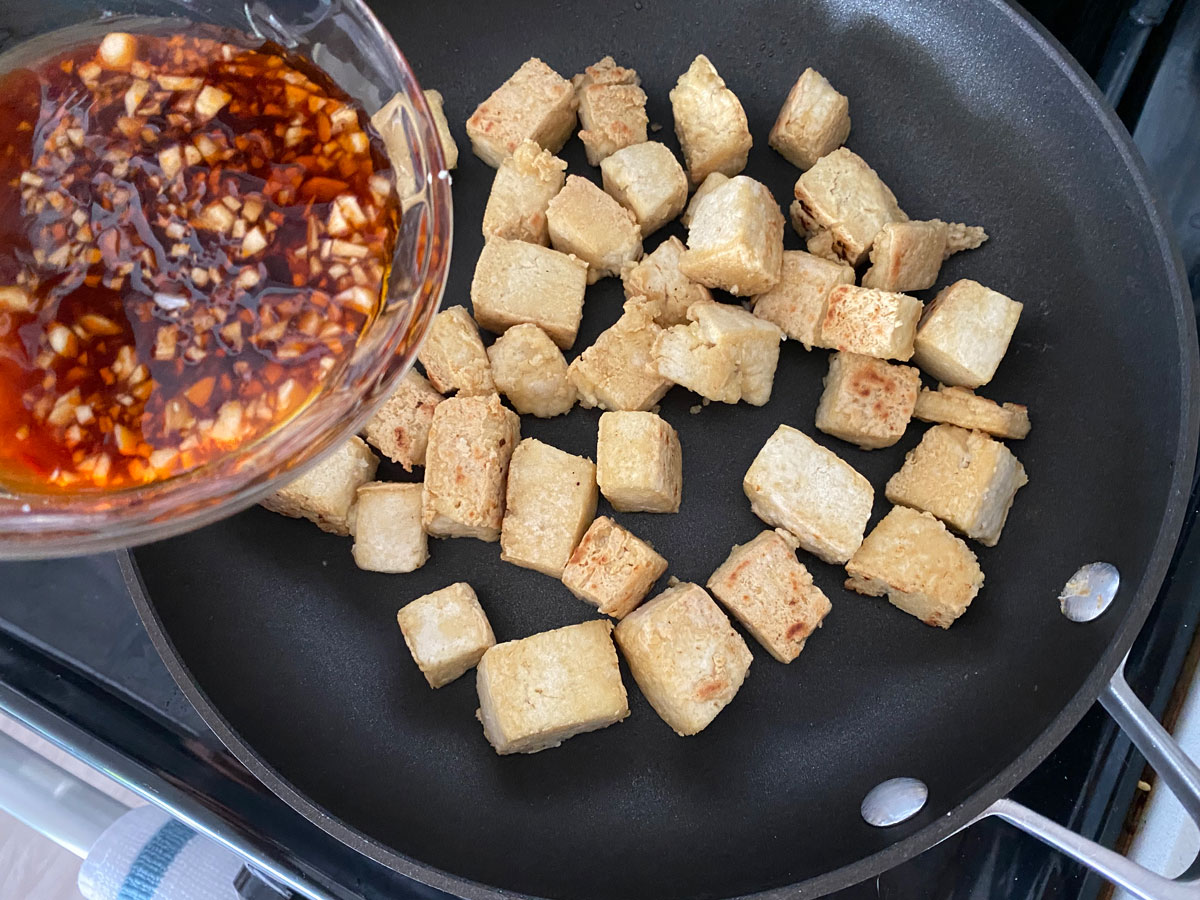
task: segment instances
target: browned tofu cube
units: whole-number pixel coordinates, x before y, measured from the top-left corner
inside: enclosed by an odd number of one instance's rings
[[[532,323],[542,328],[561,349],[569,348],[574,342],[581,318],[587,279],[587,264],[573,256],[526,242],[496,238],[486,243],[477,262],[471,288],[471,298],[476,320],[481,327],[498,334],[517,324]]]
[[[675,123],[675,131],[682,149],[691,183],[699,186],[712,171],[734,177],[745,168],[752,140],[744,110],[736,95],[730,90],[706,56],[698,55],[669,94]]]
[[[582,352],[568,367],[568,377],[577,391],[580,406],[613,410],[646,410],[656,405],[672,384],[658,373],[653,354],[654,343],[662,331],[654,322],[654,309],[648,304],[635,299],[626,302],[622,316],[614,325],[600,334],[594,344]]]
[[[824,259],[803,251],[784,251],[780,281],[774,288],[754,298],[753,314],[781,328],[788,337],[801,342],[806,349],[824,345],[820,336],[820,328],[825,315],[828,295],[836,285],[854,283],[855,275],[853,268],[843,262]]]
[[[776,660],[787,664],[799,655],[808,639],[832,608],[829,600],[813,582],[811,574],[796,558],[794,539],[788,532],[764,531],[746,544],[734,546],[726,561],[711,575],[707,583],[708,589]]]
[[[682,477],[681,445],[676,431],[655,413],[635,411],[605,412],[600,418],[597,443],[597,478],[601,492],[617,511],[669,513],[677,512],[681,503]]]
[[[462,396],[486,395],[496,392],[487,353],[483,345],[477,325],[464,306],[451,306],[438,313],[431,324],[427,336],[418,353],[418,359],[425,367],[427,376],[433,387],[444,394],[456,391]]]
[[[429,435],[422,507],[422,523],[427,533],[436,537],[473,537],[486,541],[498,541],[505,510],[505,495],[510,459],[520,439],[519,416],[502,406],[498,396],[494,394],[485,397],[451,397],[437,405]]]
[[[782,528],[796,537],[800,546],[828,563],[845,563],[861,543],[873,504],[873,489],[868,481],[845,461],[798,430],[781,424],[755,458],[743,480],[743,488],[756,515],[770,525]]]
[[[690,279],[711,288],[720,288],[736,295],[750,296],[768,291],[779,282],[783,255],[783,216],[766,186],[746,176],[736,176],[712,190],[695,211],[688,234],[687,248],[679,262],[680,270]]]
[[[688,181],[683,169],[669,148],[658,142],[646,141],[616,151],[600,163],[604,190],[635,215],[643,238],[647,237],[674,219],[682,212],[688,197]]]
[[[886,496],[892,503],[930,512],[955,530],[988,546],[994,546],[998,541],[1017,490],[1028,482],[1024,468],[1005,445],[978,431],[970,431],[951,425],[937,425],[928,430],[917,447],[908,453],[903,466],[886,484]]]
[[[965,611],[983,585],[984,577],[974,554],[962,540],[952,535],[940,521],[930,514],[899,506],[893,508],[868,536],[846,566],[850,578],[844,583],[847,588],[869,596],[887,596],[892,604],[928,625],[947,628]]]
[[[510,155],[523,140],[529,139],[554,154],[561,148],[575,128],[577,103],[573,85],[539,59],[531,57],[481,104],[467,121],[466,127],[475,155],[493,167],[498,167],[506,156]]]
[[[825,247],[837,257],[855,266],[865,260],[876,235],[885,223],[907,220],[892,193],[870,166],[853,152],[843,147],[822,157],[798,179],[794,188],[795,200],[791,208],[793,223],[800,234],[810,239],[809,252],[827,255],[817,251]]]
[[[609,518],[601,516],[595,519],[573,553],[563,573],[563,584],[576,596],[597,607],[600,613],[621,619],[636,607],[667,568],[667,561],[649,545]]]
[[[399,464],[408,472],[415,466],[424,466],[429,432],[435,408],[445,397],[432,388],[424,377],[414,369],[410,369],[401,380],[393,392],[364,426],[364,435],[368,443],[391,461]]]
[[[825,316],[820,327],[820,341],[825,346],[879,358],[906,361],[913,356],[915,335],[922,310],[922,302],[908,295],[845,284],[834,286],[827,299]]]
[[[976,388],[990,381],[1008,348],[1023,307],[1021,303],[971,280],[963,279],[943,289],[931,302],[916,334],[914,361],[926,372],[944,384]]]
[[[407,573],[422,567],[428,558],[427,537],[421,524],[422,490],[421,484],[372,482],[358,487],[352,530],[354,540],[352,555],[357,566],[365,570],[388,573]]]
[[[500,538],[501,560],[560,578],[572,553],[595,516],[598,497],[595,464],[586,458],[575,456],[532,438],[525,438],[512,455],[508,477],[506,509]]]
[[[493,646],[485,652],[477,668],[478,713],[486,737],[498,754],[531,753],[558,746],[570,737],[609,726],[626,718],[630,712],[608,620],[597,619]]]
[[[867,450],[892,446],[902,437],[912,416],[920,386],[920,373],[916,368],[889,364],[883,360],[843,351],[832,355],[823,393],[816,414],[816,428]]]
[[[496,237],[545,245],[550,244],[545,212],[550,201],[564,186],[566,163],[531,140],[524,140],[500,164],[493,182],[483,217],[482,232],[486,241]]]
[[[609,156],[620,149],[646,141],[648,120],[645,108],[647,99],[635,70],[616,65],[612,57],[608,56],[585,69],[584,73],[575,76],[572,80],[579,101],[580,139],[584,145],[588,161],[592,165],[598,165]]]
[[[1027,406],[1010,403],[1000,404],[976,395],[967,388],[939,386],[937,391],[923,389],[918,396],[913,415],[917,419],[928,422],[953,424],[963,428],[979,430],[1001,439],[1023,439],[1028,435],[1031,426]]]
[[[814,69],[807,68],[791,88],[769,136],[769,145],[800,169],[809,169],[822,157],[841,146],[850,134],[849,99],[836,91],[826,78]]]
[[[424,95],[434,122],[442,148],[447,170],[456,168],[458,157],[458,147],[451,134],[444,110],[444,99],[440,92],[435,90],[425,90]]]
[[[956,251],[976,248],[988,238],[982,228],[955,223],[951,224],[935,219],[928,221],[909,221],[888,223],[882,226],[876,236],[870,251],[871,266],[864,275],[862,281],[863,286],[891,291],[915,291],[932,287],[936,281],[943,261]],[[950,243],[951,229],[959,238],[953,249]]]
[[[459,582],[411,601],[397,612],[397,620],[408,648],[431,687],[438,688],[456,679],[477,664],[487,649],[496,644],[493,631],[473,589],[464,582]]]
[[[359,487],[373,479],[379,460],[359,437],[352,437],[349,441],[329,454],[297,479],[261,501],[261,505],[272,511],[291,517],[308,519],[323,530],[340,535],[349,535],[349,515]]]
[[[684,212],[680,217],[681,224],[686,228],[690,228],[695,213],[703,199],[715,189],[729,180],[730,177],[719,172],[711,172],[696,189]]]
[[[641,234],[635,215],[587,179],[570,174],[563,188],[550,202],[547,208],[547,220],[551,242],[556,250],[574,255],[588,264],[587,283],[593,283],[603,277],[620,274],[622,266],[640,258],[642,254]]]
[[[663,327],[687,322],[687,310],[694,303],[713,299],[710,291],[704,286],[692,281],[679,270],[679,261],[685,249],[683,243],[672,235],[636,264],[624,266],[621,275],[626,297],[643,299],[654,305],[654,322]]]
[[[520,324],[509,329],[487,349],[494,379],[498,388],[509,400],[518,413],[547,418],[567,413],[574,405],[578,394],[568,378],[568,367],[561,351],[543,330],[532,324]]]
[[[720,608],[699,585],[680,582],[626,615],[616,626],[615,638],[639,687],[659,716],[680,736],[698,734],[730,703],[745,680],[753,655]]]

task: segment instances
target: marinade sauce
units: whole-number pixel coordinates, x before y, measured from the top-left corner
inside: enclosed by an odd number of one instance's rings
[[[352,348],[377,312],[399,224],[399,207],[385,150],[359,107],[315,67],[271,44],[252,44],[247,36],[195,28],[187,34],[111,34],[0,77],[0,488],[43,492],[112,489],[140,485],[190,470],[267,433],[296,412]]]

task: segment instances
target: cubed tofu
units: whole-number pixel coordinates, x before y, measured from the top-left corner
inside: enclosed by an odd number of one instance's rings
[[[436,406],[429,435],[422,507],[422,523],[427,533],[436,537],[473,537],[486,541],[498,541],[505,510],[505,495],[510,459],[520,439],[519,416],[502,406],[498,396],[494,394],[485,397],[451,397]]]
[[[916,334],[914,360],[921,369],[944,384],[975,388],[990,382],[1006,352],[1024,305],[973,280],[963,279],[943,289],[930,304]]]
[[[587,282],[592,283],[606,276],[619,275],[623,265],[641,258],[642,254],[641,234],[635,215],[586,178],[569,175],[563,188],[549,203],[546,214],[551,243],[557,251],[574,255],[588,264]]]
[[[783,253],[783,217],[768,188],[748,176],[736,176],[712,190],[695,212],[688,234],[687,247],[680,260],[679,269],[690,279],[711,288],[719,288],[741,296],[751,296],[768,291],[780,281]]]
[[[416,663],[432,688],[438,688],[455,680],[477,664],[486,651],[496,643],[492,628],[474,590],[466,582],[459,582],[413,600],[398,611],[397,618],[404,640]]]
[[[713,300],[711,292],[704,286],[692,281],[679,270],[679,261],[685,248],[679,238],[671,235],[652,252],[646,255],[640,262],[623,267],[621,275],[626,298],[641,298],[654,305],[655,323],[663,327],[687,322],[687,309],[696,302]]]
[[[410,369],[391,394],[364,426],[364,435],[368,443],[391,461],[399,464],[410,473],[414,466],[424,466],[429,433],[435,407],[444,399],[416,369]]]
[[[824,346],[820,336],[820,328],[825,315],[829,293],[837,284],[854,284],[855,274],[853,268],[843,262],[824,259],[803,251],[784,251],[780,281],[774,288],[754,298],[753,314],[781,328],[788,337],[801,342],[806,349]]]
[[[580,540],[595,516],[598,498],[595,464],[591,460],[571,454],[532,438],[525,438],[513,453],[508,477],[506,507],[500,539],[502,560],[559,578]]]
[[[828,373],[824,380],[825,387],[816,412],[816,429],[868,450],[892,446],[902,437],[912,416],[920,386],[920,373],[916,368],[891,364],[879,359],[843,351],[831,355]]]
[[[572,79],[579,103],[580,139],[584,145],[588,162],[592,165],[598,165],[606,158],[620,149],[646,141],[648,120],[645,109],[647,96],[640,86],[640,79],[635,70],[616,65],[612,57],[608,55]]]
[[[568,377],[568,367],[561,351],[541,328],[532,324],[521,324],[510,328],[487,349],[496,386],[509,400],[518,413],[547,418],[564,414],[574,406],[577,394]]]
[[[358,488],[373,479],[380,461],[361,438],[354,437],[339,447],[294,481],[261,501],[261,505],[270,510],[290,517],[307,519],[325,531],[344,536],[350,534],[348,516],[355,501]]]
[[[413,114],[411,97],[402,91],[395,94],[371,116],[371,123],[382,140],[391,166],[395,186],[403,207],[418,187],[414,174],[413,159],[420,149],[413,146],[411,124]]]
[[[616,626],[616,641],[644,695],[661,718],[680,736],[699,734],[733,700],[747,674],[753,656],[743,639],[732,627],[726,615],[700,585],[680,582],[626,615]]]
[[[539,59],[531,57],[481,104],[467,121],[466,127],[475,155],[493,167],[497,167],[525,138],[554,153],[561,149],[575,128],[578,102],[572,84]]]
[[[356,565],[363,570],[388,573],[407,573],[420,568],[428,560],[427,537],[422,526],[422,485],[413,483],[388,483],[372,482],[358,487],[353,526],[354,543],[352,553]]]
[[[563,572],[562,582],[575,596],[597,607],[600,613],[621,619],[638,605],[667,568],[667,561],[648,544],[609,518],[603,516],[595,519],[576,548]]]
[[[918,395],[913,415],[917,419],[928,422],[953,424],[963,428],[979,430],[1001,439],[1024,439],[1031,429],[1027,406],[1007,402],[1002,405],[977,395],[965,388],[939,385],[936,391],[924,389]]]
[[[791,208],[793,223],[801,236],[818,239],[815,245],[810,243],[809,250],[815,253],[824,246],[837,257],[855,266],[865,260],[876,235],[885,223],[907,220],[891,191],[872,168],[856,154],[843,147],[822,157],[807,171],[800,176],[794,188],[795,201]]]
[[[702,200],[715,189],[729,180],[730,177],[719,172],[711,172],[696,189],[684,212],[680,217],[681,224],[686,228],[690,228],[692,220]]]
[[[486,243],[477,262],[471,286],[471,298],[476,320],[481,327],[498,334],[517,324],[530,323],[540,326],[560,348],[567,349],[574,343],[581,319],[588,268],[585,262],[573,256],[526,242],[495,238]]]
[[[836,91],[827,79],[814,69],[807,67],[791,88],[770,134],[768,144],[800,169],[809,169],[821,158],[841,146],[847,139],[851,127],[848,98]]]
[[[876,236],[870,251],[871,266],[863,276],[862,286],[891,291],[913,291],[927,289],[936,282],[943,261],[956,251],[978,248],[988,237],[982,228],[955,223],[951,224],[935,219],[928,221],[891,222],[882,226]],[[958,238],[956,245],[952,248],[949,241],[953,229]]]
[[[929,512],[946,522],[951,528],[987,546],[994,546],[998,541],[1017,490],[1028,482],[1024,468],[1005,445],[978,431],[971,431],[952,425],[936,425],[928,430],[918,445],[907,454],[903,467],[886,483],[886,498],[893,503]]]
[[[665,330],[655,343],[654,353],[659,373],[664,377],[711,400],[729,403],[744,401],[756,406],[763,406],[770,399],[782,333],[776,326],[748,312],[740,306],[705,301],[692,305],[688,313],[691,325],[677,325]]]
[[[659,142],[645,141],[616,151],[603,160],[600,165],[604,190],[635,215],[643,239],[677,217],[682,211],[688,199],[688,181],[683,169],[669,148]]]
[[[820,340],[824,346],[884,359],[908,360],[914,355],[914,340],[923,305],[915,298],[904,294],[842,284],[834,287],[827,298],[825,314],[820,327]]]
[[[736,95],[730,90],[706,56],[698,55],[669,94],[673,113],[675,130],[682,149],[691,183],[699,186],[712,171],[733,177],[745,168],[752,140],[744,110]]]
[[[531,140],[524,140],[500,164],[493,182],[483,217],[482,230],[485,241],[498,237],[544,245],[550,244],[545,212],[549,202],[564,187],[566,163]]]
[[[653,350],[657,338],[663,331],[654,321],[654,306],[634,298],[625,303],[622,316],[614,324],[599,335],[595,342],[570,363],[567,376],[577,391],[580,406],[613,410],[647,410],[656,405],[671,386],[671,381],[658,373]]]
[[[486,737],[498,754],[531,753],[558,746],[569,737],[610,726],[628,717],[629,708],[608,620],[594,620],[537,634],[526,638],[496,645],[485,652],[477,668],[478,714]]]
[[[597,478],[601,492],[616,511],[674,513],[680,508],[682,489],[682,463],[680,442],[676,430],[655,413],[635,411],[615,411],[602,414],[599,421],[597,445]]]
[[[764,531],[746,544],[734,546],[727,559],[708,579],[707,588],[776,660],[787,664],[799,655],[808,639],[832,608],[826,595],[813,582],[811,574],[796,558],[794,538],[788,532]]]
[[[868,480],[834,453],[818,444],[802,432],[787,425],[780,425],[755,458],[743,479],[743,488],[756,515],[770,525],[784,529],[795,536],[800,546],[829,563],[845,563],[861,543],[873,504],[874,492]]]
[[[451,134],[444,110],[444,99],[440,92],[435,90],[425,90],[424,95],[434,122],[439,139],[441,143],[447,169],[456,169],[458,158],[458,147]]]
[[[939,520],[930,514],[899,506],[893,508],[868,536],[846,566],[850,578],[844,583],[847,588],[869,596],[886,596],[893,605],[932,626],[947,628],[966,610],[983,585],[984,577],[975,555],[963,541],[949,532]]]
[[[452,306],[442,310],[434,317],[425,340],[418,353],[418,359],[425,368],[427,377],[434,388],[444,394],[457,391],[460,396],[488,395],[496,392],[488,356],[481,339],[477,325],[466,308],[462,306]]]

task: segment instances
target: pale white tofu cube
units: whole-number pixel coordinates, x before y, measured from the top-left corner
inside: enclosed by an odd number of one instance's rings
[[[603,277],[619,275],[623,265],[641,258],[642,254],[641,234],[635,215],[586,178],[569,175],[563,188],[549,203],[546,214],[551,243],[556,250],[576,256],[588,264],[587,281],[593,283]]]
[[[519,444],[512,457],[508,477],[506,507],[500,539],[502,560],[559,578],[577,545],[594,518],[598,499],[595,464],[591,460],[573,455],[532,438],[526,438]]]
[[[533,324],[522,324],[511,327],[487,349],[496,386],[509,400],[518,413],[547,418],[564,414],[574,406],[577,394],[568,377],[568,366],[561,351],[541,328]]]
[[[588,268],[585,262],[573,256],[526,242],[496,238],[486,243],[477,262],[471,286],[471,298],[476,320],[481,327],[498,334],[517,324],[530,323],[540,326],[561,349],[569,348],[574,342],[582,315]]]
[[[944,384],[975,388],[990,382],[1006,352],[1023,308],[1022,304],[975,281],[964,279],[942,289],[930,304],[916,334],[914,360],[921,369]]]
[[[845,461],[798,430],[781,424],[755,458],[743,479],[743,488],[756,515],[770,525],[784,529],[795,536],[800,546],[828,563],[845,563],[861,543],[873,504],[874,492],[869,482]]]
[[[1005,445],[978,431],[970,431],[951,425],[936,425],[928,430],[918,445],[907,454],[903,467],[887,482],[885,494],[892,503],[930,512],[945,522],[953,529],[990,547],[997,543],[1018,489],[1029,482],[1024,468]]]
[[[560,150],[575,128],[578,102],[572,84],[539,59],[531,57],[481,104],[467,121],[466,129],[476,155],[492,167],[498,167],[506,156],[510,155],[523,140],[530,139],[553,154]]]
[[[921,301],[904,294],[842,284],[834,287],[827,298],[825,315],[820,327],[820,339],[823,346],[884,359],[908,360],[914,355],[914,340],[922,310]]]
[[[424,466],[429,433],[435,407],[444,399],[416,369],[410,369],[364,427],[364,435],[368,443],[385,457],[411,472],[414,466]]]
[[[451,306],[442,310],[434,317],[424,342],[418,352],[418,359],[425,368],[427,377],[434,388],[444,394],[456,391],[461,396],[488,395],[496,392],[487,353],[482,342],[477,325],[466,308],[462,306]]]
[[[702,200],[710,193],[718,187],[728,181],[730,176],[717,172],[711,172],[696,189],[684,212],[680,217],[681,224],[686,228],[690,228],[692,220]]]
[[[912,417],[920,385],[920,373],[916,368],[891,364],[879,359],[843,351],[832,355],[823,393],[816,414],[816,429],[868,450],[892,446],[902,437]]]
[[[707,588],[776,660],[787,664],[799,655],[808,639],[832,608],[827,596],[813,582],[811,574],[796,558],[794,538],[788,532],[764,531],[746,544],[734,546],[726,560],[708,579]]]
[[[638,605],[667,568],[667,561],[648,544],[609,518],[603,516],[595,519],[572,555],[563,573],[562,582],[574,595],[597,607],[600,613],[621,619]]]
[[[498,237],[544,245],[550,244],[545,212],[550,201],[564,186],[567,163],[528,139],[521,142],[512,153],[501,162],[494,178],[483,217],[482,230],[485,241]]]
[[[600,164],[604,190],[634,214],[644,239],[674,219],[682,212],[688,197],[688,181],[683,169],[669,148],[659,142],[645,141],[616,151],[604,159]]]
[[[783,217],[768,188],[748,176],[736,176],[713,189],[695,211],[688,234],[687,248],[679,262],[680,270],[690,279],[711,288],[719,288],[741,296],[760,294],[773,288],[780,280],[783,251]]]
[[[736,95],[731,91],[706,56],[698,55],[669,94],[673,112],[675,131],[682,149],[691,183],[698,186],[713,171],[734,177],[745,168],[752,140],[744,110]]]
[[[891,291],[913,291],[927,289],[936,282],[943,261],[956,251],[978,248],[988,237],[982,228],[955,223],[951,224],[935,219],[928,221],[910,221],[886,223],[877,233],[870,251],[871,266],[863,276],[862,286]],[[950,239],[953,232],[957,242],[951,247]]]
[[[647,99],[635,70],[617,65],[609,55],[585,69],[584,73],[575,76],[572,80],[579,101],[580,139],[584,145],[588,162],[592,165],[598,165],[606,158],[620,149],[646,141],[648,120],[645,108]]]
[[[687,322],[687,310],[693,303],[713,300],[710,289],[691,280],[679,270],[679,261],[686,248],[677,237],[671,236],[636,264],[624,266],[621,275],[625,294],[628,299],[638,298],[653,304],[655,322],[663,327]]]
[[[894,606],[918,618],[927,625],[947,628],[964,613],[983,585],[984,577],[975,555],[963,541],[953,536],[935,516],[898,505],[875,527],[845,567],[850,577],[844,584],[847,588],[869,596],[886,596]]]
[[[493,394],[485,397],[454,397],[446,399],[436,407],[428,441],[422,510],[422,523],[427,533],[436,537],[473,537],[486,541],[498,541],[505,509],[505,495],[510,459],[520,439],[519,416],[502,406],[498,396]]]
[[[431,687],[438,688],[455,680],[477,664],[486,651],[496,643],[493,631],[473,589],[463,581],[413,600],[398,611],[397,618],[405,642],[415,661]]]
[[[839,284],[854,284],[855,274],[853,268],[843,262],[824,259],[803,251],[784,251],[780,281],[773,289],[754,297],[753,313],[781,328],[788,337],[801,342],[806,349],[824,346],[819,333],[824,318],[829,294]]]
[[[420,568],[428,560],[427,537],[422,525],[422,485],[412,483],[387,483],[373,482],[358,487],[354,518],[352,555],[357,566],[364,570],[388,573],[407,573]]]
[[[1010,403],[999,404],[991,400],[978,396],[967,388],[940,386],[936,391],[924,389],[918,395],[913,415],[917,419],[928,422],[953,424],[963,428],[979,430],[1001,439],[1024,439],[1029,433],[1031,426],[1027,406]]]
[[[627,614],[616,626],[615,638],[639,687],[659,716],[680,736],[699,734],[733,700],[748,672],[753,657],[743,638],[734,630],[725,614],[699,584],[679,583]]]
[[[656,405],[671,386],[671,381],[658,373],[653,352],[656,339],[663,332],[654,321],[654,307],[637,299],[625,302],[622,316],[568,366],[568,377],[577,391],[580,406],[613,410],[647,410]]]
[[[354,437],[336,449],[298,478],[261,501],[261,505],[270,510],[291,517],[307,519],[325,531],[344,536],[350,533],[349,514],[355,501],[358,488],[373,479],[379,462],[378,458],[360,438]]]
[[[609,621],[598,619],[495,645],[485,652],[477,667],[478,713],[486,737],[498,754],[531,753],[558,746],[569,737],[610,726],[628,717],[629,710]]]
[[[789,92],[769,137],[769,145],[800,169],[809,169],[821,158],[841,146],[850,134],[849,99],[836,91],[827,79],[814,69],[806,68]]]
[[[602,414],[599,421],[597,444],[597,480],[601,491],[615,510],[626,512],[674,513],[679,510],[682,493],[682,463],[680,442],[676,430],[655,413],[638,411],[615,411]]]
[[[450,131],[447,119],[444,110],[444,98],[438,90],[425,90],[424,94],[441,143],[447,169],[456,169],[458,158],[458,147]]]

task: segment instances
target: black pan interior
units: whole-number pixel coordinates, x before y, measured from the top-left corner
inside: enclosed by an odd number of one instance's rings
[[[377,4],[424,85],[441,90],[462,157],[454,181],[457,227],[446,304],[466,303],[492,171],[471,155],[462,124],[474,106],[531,54],[568,75],[608,53],[641,72],[656,137],[677,150],[666,93],[697,52],[709,55],[747,109],[755,142],[747,173],[764,181],[786,207],[797,172],[766,146],[766,134],[790,85],[806,65],[815,66],[851,99],[851,147],[876,167],[910,215],[984,224],[992,240],[947,262],[940,283],[970,276],[1026,304],[1014,344],[986,395],[1031,406],[1033,435],[1012,446],[1030,474],[998,547],[977,549],[988,583],[968,613],[947,632],[932,629],[878,601],[845,592],[840,569],[803,557],[835,608],[794,665],[780,666],[752,642],[756,660],[736,701],[701,736],[680,740],[651,711],[626,673],[633,712],[627,722],[531,757],[497,758],[481,736],[471,676],[432,693],[406,653],[393,614],[407,600],[461,578],[474,584],[501,640],[584,620],[593,613],[555,580],[498,562],[498,545],[466,540],[436,542],[430,564],[408,577],[357,571],[346,541],[260,510],[133,553],[168,656],[209,717],[267,782],[333,833],[399,869],[474,896],[486,885],[548,898],[726,897],[802,883],[813,892],[862,878],[938,839],[1034,764],[1083,710],[1135,631],[1159,581],[1193,447],[1191,387],[1196,351],[1174,260],[1123,134],[1037,30],[1005,6],[991,3],[746,2],[645,0],[573,6],[549,1]],[[678,516],[616,515],[670,559],[670,575],[702,583],[729,550],[761,530],[739,486],[750,460],[780,421],[801,428],[857,466],[878,488],[874,522],[887,510],[881,486],[924,431],[916,422],[898,448],[868,454],[815,432],[812,421],[828,356],[786,343],[770,403],[762,409],[714,404],[692,413],[697,398],[676,388],[661,412],[681,433],[685,465],[683,508]],[[1116,563],[1126,578],[1114,610],[1090,625],[1071,625],[1057,612],[1056,594],[1076,566],[1099,558]],[[871,785],[898,774],[920,777],[931,787],[927,808],[910,823],[880,831],[861,822],[858,803]],[[592,456],[598,412],[577,410],[564,420],[523,420],[523,434]],[[611,279],[589,289],[579,350],[620,315],[621,286]],[[571,171],[599,179],[574,138],[565,150]]]

